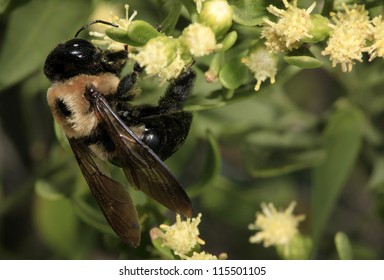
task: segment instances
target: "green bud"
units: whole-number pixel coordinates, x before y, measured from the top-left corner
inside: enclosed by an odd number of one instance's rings
[[[309,259],[313,244],[311,238],[300,234],[296,234],[289,244],[276,246],[276,249],[278,254],[282,259],[289,260],[302,260]]]
[[[216,36],[218,38],[224,35],[232,25],[233,15],[233,11],[231,7],[226,0],[208,0],[203,3],[202,9],[199,16],[199,22],[208,25],[212,29]]]
[[[308,32],[314,37],[310,38],[304,38],[300,41],[307,43],[314,43],[318,42],[323,41],[329,36],[330,28],[328,25],[329,24],[329,20],[325,17],[324,17],[319,14],[311,14],[310,17],[313,26],[311,30]]]
[[[126,44],[133,46],[138,47],[144,46],[149,40],[158,36],[162,34],[156,30],[153,26],[146,22],[141,20],[134,20],[128,26],[126,31],[120,28],[110,28],[106,30],[106,34],[112,39],[118,42]]]
[[[228,33],[222,42],[222,49],[221,47],[220,51],[224,52],[231,48],[235,43],[237,39],[237,32],[235,31],[231,31],[233,32]]]

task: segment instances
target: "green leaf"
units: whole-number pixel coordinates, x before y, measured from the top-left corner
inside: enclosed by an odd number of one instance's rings
[[[150,232],[152,244],[157,251],[157,253],[161,255],[164,258],[162,259],[173,260],[175,259],[175,256],[170,248],[165,246],[162,246],[163,242],[163,239],[158,237],[158,231],[162,231],[161,230],[157,228],[153,228]]]
[[[341,232],[337,232],[335,236],[335,245],[340,259],[343,260],[352,260],[353,258],[353,253],[351,245],[348,237],[345,233]]]
[[[53,200],[47,200],[41,197],[36,196],[34,208],[34,221],[41,238],[46,244],[60,255],[70,258],[75,254],[77,246],[78,225],[79,226],[77,217],[70,201],[66,199]]]
[[[373,171],[368,184],[372,189],[381,193],[384,193],[384,171],[383,173],[384,167],[384,156],[380,154],[377,154],[373,161]]]
[[[221,83],[225,88],[230,89],[235,89],[241,86],[244,81],[245,78],[247,73],[247,67],[241,62],[241,58],[239,57],[235,57],[224,64],[219,73],[219,79]]]
[[[286,245],[277,245],[276,248],[278,254],[282,259],[289,260],[304,260],[309,259],[311,253],[312,245],[312,240],[307,236],[302,235],[300,234],[296,234],[292,240]]]
[[[138,47],[143,46],[151,39],[161,35],[161,33],[156,30],[153,26],[146,22],[141,20],[135,20],[128,25],[127,30],[124,30],[116,28],[110,28],[106,30],[106,34],[112,39],[116,41]]]
[[[207,158],[204,165],[203,172],[200,176],[199,180],[194,187],[190,187],[188,191],[191,196],[193,196],[203,191],[205,187],[211,184],[219,174],[221,170],[221,155],[219,146],[217,140],[211,131],[207,131],[207,138],[209,145],[209,149],[206,153]]]
[[[80,218],[82,220],[87,224],[95,228],[104,233],[110,234],[111,235],[116,236],[112,229],[109,225],[105,218],[100,209],[92,207],[92,206],[82,199],[80,198],[75,198],[71,201],[73,201],[73,206],[76,212]]]
[[[284,60],[289,64],[296,66],[302,69],[307,69],[318,68],[322,67],[323,63],[323,62],[311,56],[284,56]]]
[[[173,32],[180,16],[180,14],[182,6],[181,2],[178,0],[174,0],[173,3],[172,7],[169,12],[167,16],[161,24],[161,31],[165,34],[170,36]]]
[[[0,3],[0,15],[4,13],[8,7],[11,1],[12,0],[1,0]]]
[[[339,102],[335,111],[331,116],[323,133],[322,138],[323,146],[326,153],[326,158],[322,164],[314,168],[312,176],[312,195],[311,199],[312,213],[312,232],[315,248],[318,244],[319,240],[322,235],[339,196],[353,169],[362,144],[362,114],[360,110],[346,101],[344,102]]]
[[[35,190],[38,195],[44,199],[53,201],[65,198],[65,196],[46,181],[42,180],[38,180],[35,184]]]
[[[232,6],[234,14],[233,18],[236,23],[247,26],[252,26],[259,25],[263,23],[263,19],[267,14],[266,6],[273,3],[270,2],[277,2],[275,1],[253,0],[228,0],[228,3]]]
[[[16,83],[30,75],[35,71],[42,71],[44,62],[46,57],[56,44],[73,36],[78,28],[83,25],[84,21],[92,11],[90,1],[77,1],[73,0],[67,1],[51,0],[53,1],[34,0],[16,9],[10,14],[4,38],[0,54],[0,89],[3,89]]]
[[[245,163],[248,173],[254,177],[268,177],[279,176],[285,174],[319,165],[324,159],[324,151],[319,149],[272,149],[268,150],[261,147],[255,147],[252,149],[245,149],[244,156]]]
[[[221,52],[226,52],[228,50],[235,44],[238,37],[238,35],[236,31],[231,31],[233,32],[228,33],[225,38],[221,42],[223,46],[220,50],[217,51]]]

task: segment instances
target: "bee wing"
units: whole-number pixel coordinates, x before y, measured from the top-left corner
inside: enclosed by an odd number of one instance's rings
[[[116,156],[116,161],[121,165],[128,180],[134,187],[142,191],[168,208],[178,213],[181,213],[189,217],[193,214],[190,200],[185,191],[175,177],[158,156],[136,136],[112,110],[103,96],[99,96],[96,102],[96,109],[99,121],[104,122],[104,127],[107,131],[118,152]]]
[[[90,188],[92,193],[111,227],[122,240],[133,247],[139,247],[141,232],[137,213],[131,198],[129,194],[121,183],[107,176],[101,172],[92,155],[88,147],[79,140],[72,138],[68,139],[82,173]]]

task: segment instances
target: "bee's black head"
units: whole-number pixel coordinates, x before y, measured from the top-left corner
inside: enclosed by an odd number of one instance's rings
[[[101,72],[105,72],[102,63],[102,53],[100,49],[96,48],[93,44],[88,41],[83,39],[75,38],[58,45],[48,56],[45,62],[44,69],[45,75],[52,81],[56,81],[65,80],[80,74],[84,74],[95,75]]]

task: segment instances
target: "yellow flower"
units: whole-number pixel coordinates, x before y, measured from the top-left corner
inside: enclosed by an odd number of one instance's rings
[[[297,226],[299,222],[305,219],[305,215],[294,216],[292,213],[296,203],[292,202],[285,211],[277,211],[272,203],[267,204],[261,203],[262,213],[256,213],[256,221],[248,227],[251,230],[260,230],[255,234],[249,238],[250,243],[259,243],[263,242],[264,247],[274,246],[281,245],[287,246],[298,232]]]
[[[232,25],[233,15],[233,9],[226,0],[209,0],[204,2],[199,17],[199,22],[204,24],[210,27],[213,31],[217,38],[218,38],[224,35]]]
[[[209,253],[207,253],[204,251],[200,252],[193,252],[192,256],[191,257],[185,256],[187,255],[183,255],[179,256],[183,259],[188,260],[218,260],[218,257]]]
[[[186,28],[183,32],[181,38],[182,41],[189,51],[193,56],[198,57],[205,56],[222,47],[222,44],[216,44],[216,40],[215,35],[210,27],[197,23],[193,23]]]
[[[384,23],[382,20],[382,16],[377,16],[379,17],[375,17],[372,21],[372,25],[369,26],[371,33],[373,37],[373,42],[371,46],[367,48],[368,53],[369,51],[370,57],[369,61],[372,61],[374,58],[379,57],[384,57]]]
[[[163,224],[159,227],[164,231],[158,233],[160,238],[164,239],[162,245],[168,247],[174,251],[175,255],[184,255],[191,251],[197,244],[203,245],[206,243],[201,239],[199,237],[199,231],[198,226],[201,221],[201,213],[195,218],[189,218],[183,222],[180,216],[181,215],[177,214],[176,219],[176,223],[171,226],[165,225]]]
[[[313,37],[310,33],[313,26],[310,15],[316,4],[315,2],[306,10],[297,7],[297,0],[294,0],[290,5],[287,0],[283,0],[286,10],[279,9],[271,4],[267,9],[269,12],[279,18],[276,23],[268,19],[263,19],[266,25],[262,31],[262,37],[266,40],[265,44],[268,48],[270,50],[274,52],[281,52],[294,49],[300,46],[302,40],[308,39]]]
[[[331,28],[330,37],[328,41],[326,49],[322,53],[322,55],[329,55],[332,62],[334,68],[337,64],[341,64],[342,70],[344,72],[351,71],[355,60],[362,62],[362,52],[366,51],[365,46],[366,40],[369,39],[370,33],[369,29],[370,23],[368,15],[368,11],[366,11],[363,5],[354,5],[350,10],[344,2],[342,5],[345,11],[345,13],[338,12],[337,14],[333,13],[331,15],[334,24],[329,24],[330,28]]]
[[[277,70],[277,59],[275,55],[269,52],[266,48],[262,47],[258,47],[250,52],[248,56],[242,59],[242,62],[250,69],[254,76],[257,81],[254,89],[257,91],[259,90],[262,82],[269,78],[271,84],[275,83],[275,77]]]
[[[139,63],[140,66],[145,68],[146,73],[151,76],[157,75],[162,82],[176,78],[182,71],[190,61],[185,59],[188,56],[183,56],[182,49],[179,40],[164,36],[159,36],[149,40],[145,46],[141,48],[137,54],[129,53],[129,57]]]

